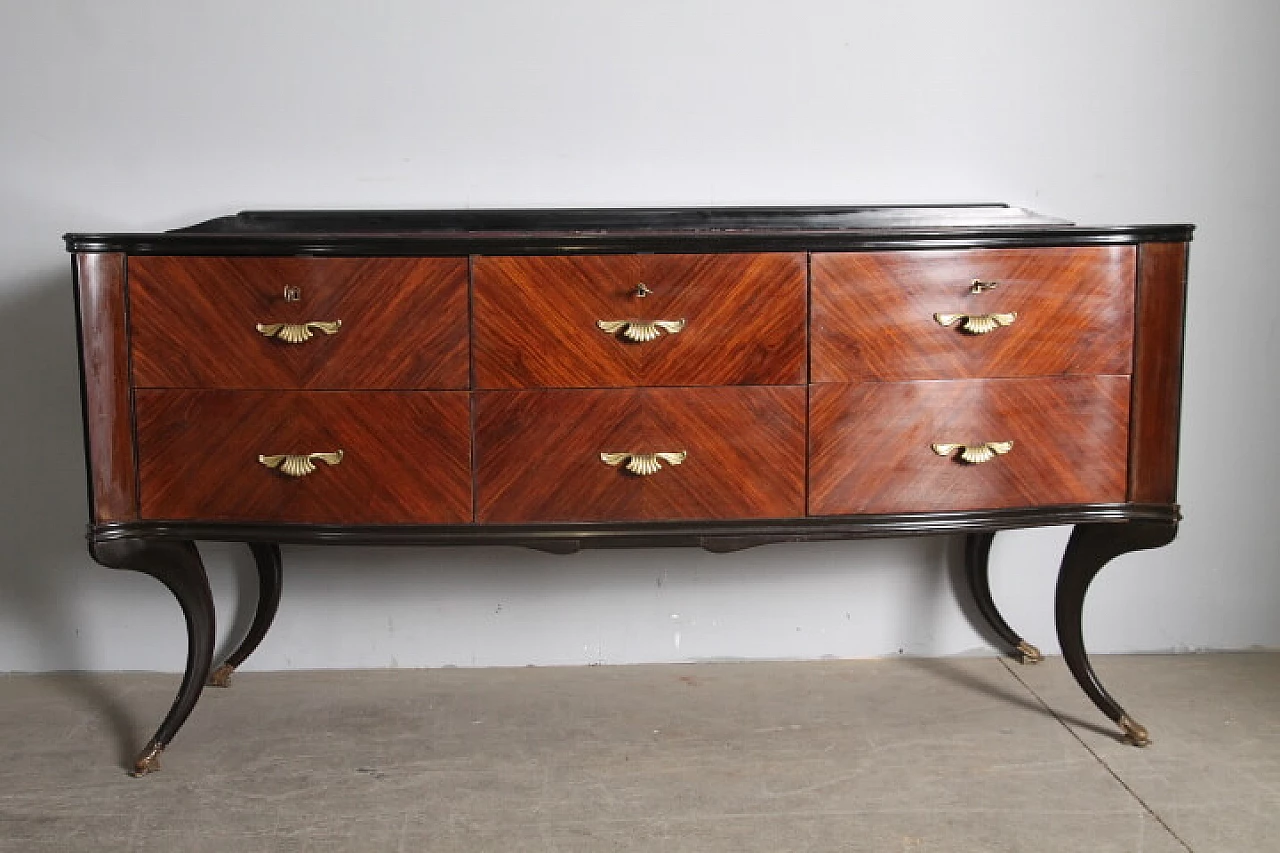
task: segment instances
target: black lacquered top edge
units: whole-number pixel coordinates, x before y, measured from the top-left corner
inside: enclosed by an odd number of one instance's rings
[[[885,248],[954,248],[1026,245],[1080,245],[1189,240],[1193,227],[1188,225],[1085,227],[1002,204],[885,206],[406,211],[247,211],[164,233],[108,234],[77,233],[65,235],[68,251],[143,254],[344,255],[493,254],[843,250],[852,251]]]

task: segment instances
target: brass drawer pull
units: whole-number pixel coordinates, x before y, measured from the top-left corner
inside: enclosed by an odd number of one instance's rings
[[[331,466],[336,466],[342,461],[344,454],[341,449],[334,452],[319,452],[307,454],[259,455],[258,462],[270,469],[277,469],[285,475],[296,478],[307,476],[317,470],[316,461],[322,461]]]
[[[649,342],[659,337],[663,331],[673,335],[682,331],[685,327],[686,323],[685,319],[671,321],[666,320],[644,321],[622,320],[597,320],[597,327],[607,334],[616,336],[628,341],[638,343]]]
[[[255,329],[265,337],[278,339],[291,344],[301,343],[314,337],[314,330],[322,332],[327,335],[332,335],[338,332],[342,325],[340,321],[314,321],[303,323],[279,323],[257,324]]]
[[[1018,316],[1016,312],[1005,313],[969,314],[935,313],[934,318],[936,322],[945,327],[950,327],[960,323],[960,331],[967,334],[978,335],[985,335],[1000,327],[1011,326]]]
[[[998,441],[979,444],[933,443],[931,448],[935,454],[944,457],[950,457],[957,449],[961,451],[957,457],[959,461],[969,464],[979,464],[992,460],[997,456],[1009,453],[1014,445],[1014,441]]]
[[[638,476],[647,476],[653,474],[662,469],[661,462],[665,462],[673,466],[681,464],[687,457],[687,450],[677,452],[660,452],[644,454],[626,453],[628,452],[616,453],[601,452],[600,457],[601,461],[610,466],[617,467],[624,464],[624,470]]]

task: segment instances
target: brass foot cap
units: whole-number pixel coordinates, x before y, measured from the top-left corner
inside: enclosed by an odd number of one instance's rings
[[[1123,730],[1125,740],[1131,744],[1138,747],[1144,747],[1149,746],[1152,742],[1146,728],[1130,719],[1128,716],[1122,716],[1118,723]]]
[[[164,749],[163,745],[152,743],[138,757],[129,775],[135,777],[139,777],[161,770],[160,755]]]
[[[220,666],[211,673],[207,681],[207,686],[224,688],[228,687],[231,677],[235,670],[230,664],[225,664]]]
[[[1043,661],[1043,655],[1038,648],[1024,640],[1019,642],[1016,648],[1020,655],[1019,660],[1021,664],[1036,664]]]

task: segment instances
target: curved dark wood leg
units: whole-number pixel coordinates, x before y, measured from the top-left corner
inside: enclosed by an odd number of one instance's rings
[[[1125,553],[1165,546],[1176,537],[1177,523],[1130,521],[1123,523],[1097,523],[1079,524],[1074,528],[1063,559],[1056,590],[1056,618],[1057,632],[1064,657],[1076,681],[1099,709],[1122,728],[1126,740],[1137,746],[1145,746],[1151,743],[1147,730],[1133,720],[1102,686],[1091,666],[1085,650],[1082,633],[1082,610],[1088,587],[1101,568],[1115,557]]]
[[[253,619],[244,639],[224,663],[215,669],[208,679],[208,686],[228,688],[233,673],[259,646],[272,624],[278,609],[282,587],[282,560],[278,545],[271,543],[248,543],[256,564],[259,583],[258,601]]]
[[[989,555],[996,531],[979,531],[967,534],[965,545],[965,569],[970,590],[979,611],[988,625],[998,638],[1004,642],[1022,664],[1036,664],[1044,659],[1038,648],[1027,642],[1010,627],[1000,614],[992,597],[989,582]]]
[[[194,543],[190,541],[123,539],[93,544],[90,551],[98,562],[109,567],[143,572],[156,578],[168,588],[179,602],[185,616],[188,640],[186,667],[177,697],[155,734],[136,760],[130,775],[140,776],[160,769],[159,756],[186,720],[198,701],[209,672],[213,652],[215,615],[211,593],[204,568]]]

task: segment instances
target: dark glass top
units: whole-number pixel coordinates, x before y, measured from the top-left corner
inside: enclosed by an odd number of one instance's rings
[[[798,230],[811,231],[899,228],[984,227],[1007,225],[1071,225],[1066,220],[999,203],[951,205],[766,207],[545,209],[334,211],[316,210],[290,211],[247,211],[210,220],[169,233],[238,234],[361,234],[486,233],[664,233]]]

